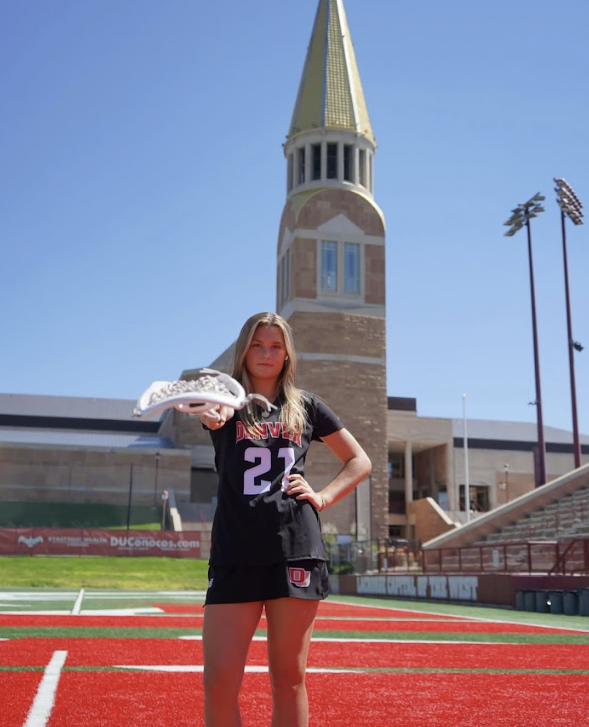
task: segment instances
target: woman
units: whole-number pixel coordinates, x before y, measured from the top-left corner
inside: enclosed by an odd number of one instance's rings
[[[328,595],[327,567],[318,514],[347,495],[369,474],[372,465],[362,448],[322,400],[295,387],[295,354],[291,329],[284,319],[273,313],[261,313],[248,318],[237,340],[233,375],[247,391],[263,395],[277,407],[269,413],[254,403],[239,412],[221,405],[201,416],[203,424],[210,430],[219,478],[218,504],[213,526],[208,589],[206,598],[203,631],[205,712],[205,727],[241,727],[238,701],[248,650],[264,608],[266,613],[268,658],[273,700],[272,727],[307,727],[309,718],[305,678],[307,655],[319,601]],[[335,478],[318,493],[304,477],[305,455],[312,440],[322,440],[344,464]]]

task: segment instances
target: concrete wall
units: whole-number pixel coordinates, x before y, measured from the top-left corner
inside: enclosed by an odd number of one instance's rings
[[[179,499],[188,498],[190,493],[190,480],[191,458],[190,452],[179,450],[157,450],[160,454],[160,460],[156,467],[155,450],[141,450],[55,446],[1,444],[0,449],[0,500],[11,501],[104,503],[127,504],[131,475],[133,479],[133,505],[160,504],[161,492],[165,489],[174,489]]]
[[[408,503],[407,510],[409,522],[414,528],[415,535],[415,539],[422,542],[425,542],[445,533],[455,529],[455,525],[441,508],[437,504],[431,497],[426,499]]]

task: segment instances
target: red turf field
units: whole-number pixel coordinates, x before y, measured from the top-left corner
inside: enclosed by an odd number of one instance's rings
[[[589,636],[588,632],[422,614],[409,610],[377,609],[331,603],[322,604],[309,660],[308,686],[312,727],[371,727],[378,725],[402,727],[500,727],[580,726],[589,724]],[[169,616],[98,616],[0,615],[0,661],[0,726],[10,727],[178,727],[202,725],[201,642],[202,609],[197,606],[162,606]],[[257,727],[270,724],[270,703],[264,640],[253,642],[242,691],[243,726]],[[469,634],[478,639],[487,634],[488,642],[469,642]]]

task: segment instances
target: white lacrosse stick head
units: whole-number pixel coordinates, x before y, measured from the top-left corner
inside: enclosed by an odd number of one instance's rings
[[[254,393],[247,395],[241,384],[235,379],[227,374],[211,369],[201,369],[199,373],[204,375],[192,381],[156,381],[142,394],[138,401],[133,413],[135,417],[146,418],[162,412],[170,408],[175,408],[184,413],[188,413],[192,415],[200,415],[213,409],[219,405],[227,406],[236,409],[242,409],[250,400],[256,400],[260,402],[269,410],[277,408],[263,396]]]

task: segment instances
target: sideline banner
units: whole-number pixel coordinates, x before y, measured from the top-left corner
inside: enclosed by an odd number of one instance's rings
[[[0,528],[0,555],[38,555],[143,556],[193,558],[201,558],[201,544],[198,532],[148,531],[136,530],[65,529],[52,528]]]
[[[359,576],[357,580],[357,593],[364,595],[382,595],[396,597],[467,601],[478,602],[479,576],[475,575],[418,575],[408,574],[406,575],[367,575]]]
[[[417,573],[413,574],[350,575],[330,576],[330,585],[334,593],[345,595],[366,595],[454,602],[467,602],[503,606],[514,606],[514,587],[515,577],[511,574],[443,574],[437,575]]]

